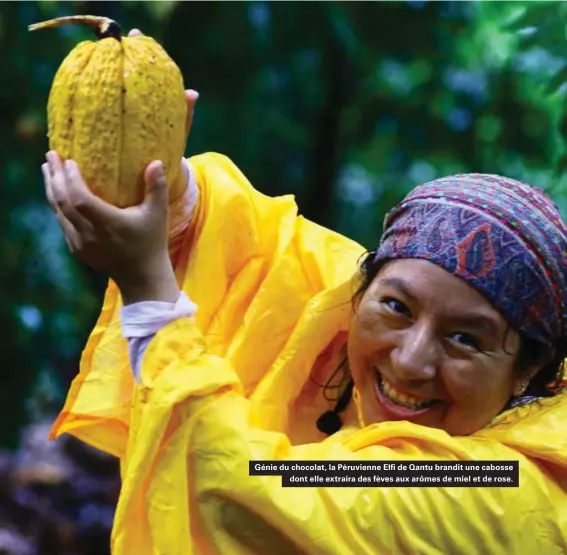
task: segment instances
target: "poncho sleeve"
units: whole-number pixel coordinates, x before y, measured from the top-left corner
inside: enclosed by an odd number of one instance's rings
[[[227,360],[235,369],[247,397],[255,392],[268,372],[276,372],[289,361],[292,352],[303,350],[301,368],[305,371],[346,320],[335,310],[327,314],[321,323],[316,323],[314,298],[348,282],[356,270],[357,262],[364,250],[360,245],[299,215],[293,195],[270,197],[256,190],[231,160],[218,153],[206,153],[188,159],[198,187],[197,203],[189,226],[175,241],[175,270],[179,286],[198,307],[195,317],[196,325],[207,344],[208,352]],[[71,384],[65,403],[52,428],[50,439],[68,433],[93,446],[122,459],[126,456],[135,383],[130,364],[127,339],[123,337],[120,319],[122,303],[116,283],[109,281],[100,313],[81,356],[80,371]],[[348,313],[348,297],[335,302],[344,305],[343,315]],[[274,418],[280,418],[280,406],[274,406]]]
[[[444,432],[403,422],[382,423],[316,444],[292,445],[284,433],[260,429],[254,425],[249,400],[243,395],[239,377],[226,359],[209,354],[197,326],[187,318],[168,325],[154,337],[144,357],[140,389],[136,397],[128,461],[125,467],[123,491],[116,516],[113,543],[114,555],[162,553],[188,554],[250,554],[254,553],[331,555],[442,554],[563,553],[567,545],[565,539],[565,493],[533,460],[494,440],[471,437],[453,438]],[[419,461],[472,460],[520,460],[520,488],[438,487],[310,487],[284,488],[278,476],[249,476],[249,460]]]

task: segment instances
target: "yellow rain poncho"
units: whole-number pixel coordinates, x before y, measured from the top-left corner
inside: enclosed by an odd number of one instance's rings
[[[354,418],[344,430],[325,440],[313,422],[327,407],[318,384],[337,366],[338,352],[345,339],[351,313],[352,278],[363,247],[300,217],[292,197],[269,198],[256,191],[229,159],[214,153],[190,158],[197,177],[200,198],[176,267],[180,286],[199,307],[195,319],[182,318],[164,327],[151,342],[143,360],[140,385],[133,381],[126,341],[121,335],[119,291],[110,281],[100,317],[84,351],[80,369],[52,431],[52,438],[66,432],[120,458],[123,484],[112,533],[112,555],[308,554],[313,555],[470,554],[567,554],[567,400],[564,394],[508,411],[471,437],[451,437],[442,431],[399,421],[361,427]],[[248,460],[519,460],[520,488],[402,488],[388,487],[282,488],[280,476],[248,476]]]

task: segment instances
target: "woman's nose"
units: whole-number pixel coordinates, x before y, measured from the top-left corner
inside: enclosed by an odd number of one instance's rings
[[[432,379],[436,372],[438,348],[432,335],[425,326],[418,326],[416,325],[403,331],[400,335],[398,344],[391,354],[393,370],[397,378],[404,381],[427,380]]]

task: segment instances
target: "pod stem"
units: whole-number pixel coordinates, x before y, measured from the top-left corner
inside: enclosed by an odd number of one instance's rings
[[[27,30],[32,31],[48,28],[56,27],[70,23],[79,23],[91,27],[99,39],[109,38],[113,38],[119,41],[122,39],[120,26],[114,20],[104,17],[85,15],[87,16],[67,16],[49,20],[29,25]]]

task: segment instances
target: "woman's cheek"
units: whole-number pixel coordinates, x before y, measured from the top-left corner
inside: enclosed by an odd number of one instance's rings
[[[474,360],[458,365],[445,365],[446,369],[443,376],[444,385],[453,402],[467,406],[473,404],[489,404],[490,402],[507,396],[507,389],[501,378],[497,369]]]

